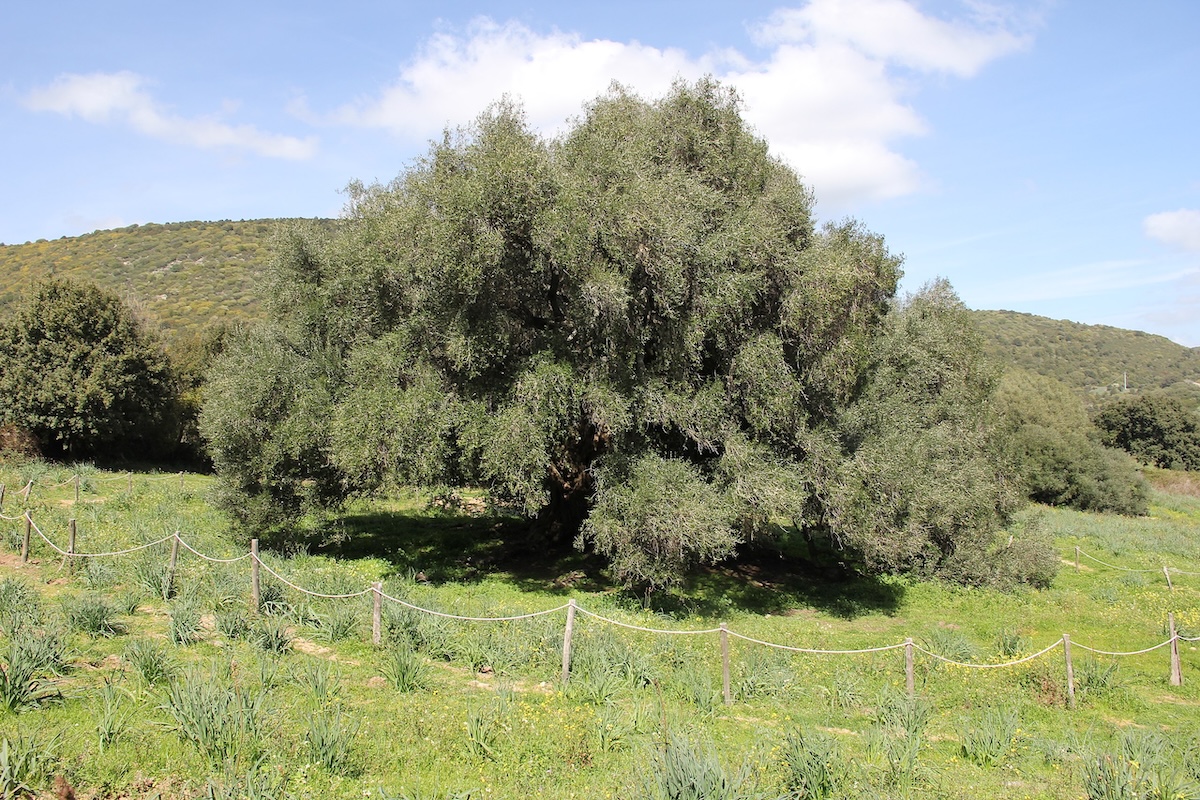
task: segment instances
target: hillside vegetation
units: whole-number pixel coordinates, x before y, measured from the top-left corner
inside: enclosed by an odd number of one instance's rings
[[[122,296],[162,329],[168,340],[197,333],[212,323],[254,318],[259,315],[259,299],[254,287],[262,277],[271,253],[271,236],[281,220],[254,220],[134,225],[80,236],[0,246],[0,315],[8,310],[39,281],[54,276],[89,282]]]
[[[1178,383],[1200,381],[1200,349],[1184,347],[1161,336],[1100,325],[1089,325],[1010,311],[974,311],[975,321],[985,335],[987,351],[993,360],[1054,378],[1077,390],[1103,391],[1123,389],[1126,379],[1130,390],[1140,392],[1170,387]]]

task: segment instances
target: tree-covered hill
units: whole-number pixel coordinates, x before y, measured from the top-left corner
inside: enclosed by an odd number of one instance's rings
[[[195,334],[212,323],[257,317],[260,312],[256,284],[261,278],[271,251],[271,237],[280,220],[253,220],[135,225],[113,230],[99,231],[82,236],[0,246],[0,315],[6,312],[38,282],[52,275],[93,283],[126,299],[162,330],[168,339]]]
[[[1099,325],[1090,325],[1009,311],[975,311],[974,317],[985,336],[987,350],[994,361],[1054,378],[1076,390],[1101,391],[1122,389],[1127,381],[1130,391],[1144,392],[1173,386],[1180,383],[1200,381],[1200,348],[1187,348],[1158,335]]]
[[[272,253],[272,236],[282,220],[191,222],[137,225],[61,239],[0,246],[0,317],[39,281],[52,275],[90,282],[122,296],[171,339],[195,335],[213,323],[261,318],[259,286]],[[1105,326],[1094,326],[1009,311],[974,311],[973,315],[984,334],[991,359],[1057,379],[1075,389],[1095,391],[1122,386],[1127,375],[1130,390],[1145,391],[1200,380],[1200,349],[1186,348],[1157,335]]]

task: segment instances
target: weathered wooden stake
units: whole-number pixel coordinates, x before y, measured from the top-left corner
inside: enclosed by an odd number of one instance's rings
[[[74,500],[75,504],[79,504],[80,488],[80,475],[75,473],[74,480]]]
[[[172,538],[168,569],[163,588],[163,594],[164,600],[169,600],[173,593],[173,587],[176,570],[180,542],[178,530]]]
[[[382,624],[382,583],[377,581],[372,584],[373,596],[372,635],[372,643],[377,646],[381,644]]]
[[[1168,612],[1169,629],[1171,638],[1171,658],[1170,685],[1175,686],[1182,686],[1182,680],[1181,667],[1178,644],[1178,637],[1173,612]]]
[[[251,603],[253,612],[257,614],[260,609],[261,592],[260,573],[258,538],[252,538],[251,543],[252,585],[252,594]]]
[[[1080,570],[1080,550],[1079,546],[1075,546],[1075,571],[1078,573]]]
[[[905,639],[905,663],[906,689],[908,697],[912,698],[915,694],[915,683],[913,639],[910,637]]]
[[[1173,591],[1173,586],[1170,575],[1168,567],[1164,565],[1163,570],[1169,590]]]
[[[21,491],[23,495],[25,501],[27,504],[30,496],[33,484],[32,478]]]
[[[568,603],[566,623],[564,635],[562,655],[562,666],[561,683],[565,687],[569,680],[573,631],[575,621],[576,607],[576,600],[570,599]]]
[[[1068,702],[1068,707],[1073,710],[1076,706],[1075,699],[1075,693],[1074,676],[1070,645],[1070,639],[1069,634],[1064,633],[1062,638],[1063,644],[1066,669]]]
[[[68,525],[69,530],[68,543],[68,556],[64,559],[69,562],[69,569],[74,572],[75,566],[75,562],[72,557],[76,551],[77,529],[76,519],[70,518]]]
[[[730,658],[729,637],[726,623],[720,623],[720,639],[722,662],[722,681],[724,701],[725,705],[731,705],[732,702],[730,680]]]
[[[28,562],[31,540],[31,535],[32,523],[30,515],[27,510],[24,515],[24,532],[22,542],[21,560],[23,565]]]
[[[2,511],[5,494],[5,485],[0,483],[0,509]]]

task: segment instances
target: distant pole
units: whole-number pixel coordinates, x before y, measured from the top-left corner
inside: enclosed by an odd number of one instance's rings
[[[1171,648],[1170,663],[1171,667],[1170,676],[1170,685],[1175,686],[1182,686],[1182,679],[1180,659],[1178,644],[1178,635],[1175,623],[1173,611],[1168,614],[1169,629],[1171,638]]]
[[[372,643],[377,646],[381,644],[382,620],[382,583],[377,581],[372,584],[373,600],[372,629]]]
[[[30,549],[32,521],[29,513],[27,510],[24,515],[24,532],[22,542],[21,560],[23,564],[27,563]]]
[[[1168,587],[1173,592],[1173,585],[1170,576],[1169,570],[1167,566],[1163,566],[1163,570],[1166,580]]]
[[[1068,702],[1068,707],[1073,710],[1076,706],[1073,665],[1072,664],[1069,634],[1064,633],[1062,638],[1064,649],[1065,664],[1066,670]]]
[[[905,639],[905,661],[906,689],[909,699],[915,696],[914,654],[913,649],[914,646],[913,639],[910,637]]]
[[[1078,545],[1075,548],[1075,570],[1077,574],[1080,570],[1080,549]]]
[[[173,592],[174,579],[176,571],[179,548],[180,544],[179,533],[177,530],[172,538],[168,569],[163,588],[163,594],[164,600],[169,600]]]
[[[0,509],[2,511],[5,494],[5,485],[0,483]]]
[[[251,542],[252,586],[252,611],[257,614],[260,609],[261,592],[260,573],[259,554],[259,539],[253,538]]]
[[[574,623],[575,625],[576,605],[575,599],[571,598],[568,603],[566,623],[564,634],[562,657],[562,664],[561,681],[564,688],[567,684],[569,679],[571,658],[571,651]]]
[[[77,472],[74,477],[74,500],[75,504],[79,504],[80,486],[80,476]]]
[[[75,518],[71,518],[68,523],[69,531],[68,554],[73,556],[76,551],[77,529],[77,523]]]

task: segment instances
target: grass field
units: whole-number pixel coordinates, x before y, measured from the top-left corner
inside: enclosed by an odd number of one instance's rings
[[[57,775],[74,786],[78,797],[673,798],[826,797],[1200,797],[1200,657],[1195,642],[1180,642],[1183,686],[1169,686],[1169,648],[1121,658],[1091,655],[1085,648],[1134,652],[1166,641],[1169,611],[1184,637],[1200,636],[1200,573],[1200,532],[1200,499],[1185,492],[1196,482],[1161,474],[1150,477],[1179,493],[1156,492],[1149,518],[1129,519],[1039,508],[1032,515],[1053,532],[1065,561],[1050,589],[1004,593],[895,579],[867,579],[817,572],[766,551],[740,566],[705,571],[669,597],[634,598],[609,585],[599,564],[581,554],[525,552],[504,541],[511,519],[439,512],[415,494],[354,506],[326,525],[315,555],[261,552],[263,565],[310,592],[353,595],[382,580],[384,592],[421,607],[463,616],[512,616],[558,608],[572,599],[585,610],[631,626],[678,631],[713,629],[721,623],[750,638],[799,648],[854,650],[914,641],[925,650],[974,664],[1009,662],[1071,637],[1077,704],[1069,709],[1062,647],[1018,666],[972,670],[915,653],[916,698],[905,693],[904,650],[834,656],[792,653],[730,637],[731,705],[723,703],[720,637],[640,632],[581,613],[576,617],[570,682],[560,684],[565,611],[511,622],[463,622],[383,602],[382,646],[371,645],[372,596],[328,600],[301,593],[263,571],[261,613],[250,613],[251,561],[210,562],[183,548],[169,599],[163,599],[169,541],[119,556],[64,560],[34,534],[30,564],[21,564],[22,520],[0,519],[0,795],[50,790]],[[61,548],[74,518],[80,554],[123,550],[179,533],[186,543],[212,559],[235,559],[249,552],[247,540],[207,503],[210,478],[0,463],[7,518],[24,512]],[[17,491],[34,480],[28,503]]]

